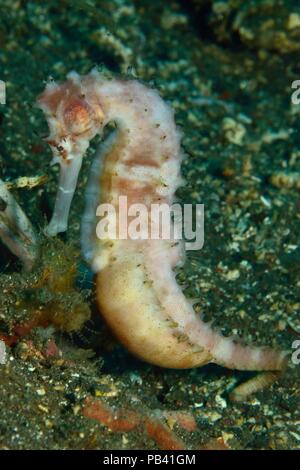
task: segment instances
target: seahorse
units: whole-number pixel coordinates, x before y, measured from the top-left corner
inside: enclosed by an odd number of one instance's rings
[[[68,216],[82,160],[91,140],[110,123],[115,124],[115,130],[100,147],[93,163],[87,191],[85,212],[83,216],[81,237],[83,254],[95,273],[96,295],[100,313],[118,339],[129,351],[142,360],[166,368],[192,368],[214,363],[231,369],[263,371],[281,371],[287,364],[286,352],[244,344],[229,337],[224,337],[194,311],[193,305],[186,297],[177,282],[174,268],[184,261],[184,249],[182,243],[176,243],[171,239],[145,240],[98,238],[96,232],[96,210],[99,203],[110,203],[119,214],[119,196],[127,196],[128,204],[141,203],[149,207],[153,204],[172,204],[176,190],[182,183],[180,170],[183,154],[181,147],[181,134],[176,125],[172,108],[162,99],[157,91],[135,80],[108,77],[93,69],[89,74],[81,76],[74,72],[69,73],[65,82],[61,84],[50,82],[38,100],[38,105],[45,113],[50,131],[48,139],[54,155],[54,163],[60,163],[60,179],[53,216],[45,232],[51,236],[67,229]]]

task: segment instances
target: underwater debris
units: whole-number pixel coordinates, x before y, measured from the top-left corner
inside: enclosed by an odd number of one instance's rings
[[[224,133],[224,136],[228,142],[232,143],[236,145],[242,145],[244,136],[245,136],[246,130],[244,126],[233,119],[229,117],[225,117],[223,120],[222,124],[222,128]]]
[[[40,327],[44,329],[50,327],[56,330],[71,334],[81,330],[85,322],[90,319],[91,311],[86,292],[76,287],[78,251],[59,240],[43,240],[40,245],[39,262],[30,273],[14,273],[9,275],[3,275],[0,279],[0,289],[5,295],[5,300],[0,305],[0,315],[3,324],[0,328],[0,337],[8,346],[15,345],[21,339],[28,336],[34,329]]]
[[[25,270],[30,271],[33,267],[39,253],[38,240],[32,225],[26,215],[7,188],[6,184],[0,179],[0,239],[9,249],[12,253],[20,259]]]
[[[236,387],[230,395],[230,400],[237,402],[241,402],[243,401],[252,394],[274,383],[282,374],[282,372],[264,372],[259,374],[246,382]]]
[[[211,439],[207,442],[204,444],[200,446],[198,450],[217,451],[221,451],[232,450],[227,443],[223,436],[219,436],[221,437]]]
[[[188,449],[215,450],[229,450],[230,448],[227,442],[234,436],[224,432],[220,437],[214,438],[202,445],[197,443],[197,439],[192,445],[189,438],[190,433],[194,433],[199,430],[194,413],[188,410],[163,410],[159,409],[151,410],[147,408],[139,409],[134,409],[115,406],[111,406],[103,400],[88,396],[85,400],[81,409],[81,414],[86,418],[97,421],[103,426],[109,429],[111,433],[134,433],[144,434],[155,443],[158,449],[163,450],[184,450]],[[184,440],[177,435],[178,431],[187,437],[188,438]]]
[[[116,35],[112,33],[104,27],[100,27],[100,28],[92,33],[90,37],[96,43],[98,47],[102,47],[106,49],[111,50],[117,57],[121,59],[121,70],[123,73],[127,73],[128,69],[132,64],[133,60],[133,52],[130,48],[126,47]]]
[[[206,27],[213,31],[218,41],[226,44],[233,43],[235,34],[246,47],[260,51],[268,50],[283,54],[299,51],[300,47],[299,35],[300,23],[300,16],[297,2],[277,1],[256,1],[230,0],[226,1],[212,0],[207,1],[199,0],[193,0],[194,7],[198,14],[206,17]]]
[[[137,426],[145,431],[147,436],[155,442],[159,449],[164,450],[183,450],[187,448],[184,442],[174,434],[172,430],[163,421],[163,415],[158,409],[156,413],[148,410],[138,412],[130,409],[122,408],[118,409],[111,407],[99,399],[86,398],[84,405],[81,412],[85,417],[99,421],[103,425],[107,427],[113,432],[130,432],[136,430]]]
[[[276,173],[272,174],[270,178],[270,181],[272,185],[278,188],[292,189],[292,188],[300,190],[300,174],[298,173],[289,173],[281,171]]]
[[[35,187],[40,186],[44,184],[48,181],[48,175],[42,174],[44,175],[39,175],[31,177],[19,177],[11,181],[6,181],[5,184],[7,189],[9,190],[14,189],[18,189],[22,188],[31,189]]]

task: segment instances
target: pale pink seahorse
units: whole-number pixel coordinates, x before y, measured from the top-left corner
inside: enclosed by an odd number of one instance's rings
[[[239,370],[263,370],[280,371],[286,366],[286,353],[267,348],[243,345],[218,333],[197,314],[177,283],[173,269],[183,258],[183,246],[170,240],[99,240],[96,235],[96,209],[99,203],[112,203],[118,212],[118,196],[127,196],[128,204],[141,202],[149,207],[153,203],[172,203],[175,191],[181,183],[180,167],[183,156],[180,145],[180,133],[176,127],[173,110],[162,99],[156,91],[134,80],[110,79],[95,71],[81,77],[72,71],[64,84],[49,83],[39,99],[39,105],[46,115],[50,130],[48,141],[53,150],[55,162],[60,163],[60,180],[53,217],[46,231],[50,236],[66,230],[70,206],[75,188],[82,158],[92,138],[111,122],[116,123],[116,130],[101,147],[92,167],[90,180],[87,191],[87,203],[82,225],[82,245],[84,255],[96,274],[96,293],[100,312],[121,343],[136,356],[150,363],[169,368],[190,368],[212,363]]]

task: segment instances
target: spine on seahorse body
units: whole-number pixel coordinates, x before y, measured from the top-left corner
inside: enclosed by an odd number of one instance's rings
[[[183,258],[182,246],[171,240],[98,239],[96,229],[96,208],[101,203],[111,203],[118,215],[120,196],[127,198],[128,208],[131,204],[142,203],[149,208],[153,204],[172,204],[177,187],[181,184],[180,167],[182,159],[180,144],[180,134],[175,124],[173,110],[162,99],[157,92],[133,80],[107,79],[94,70],[89,75],[81,77],[74,73],[70,74],[66,83],[47,89],[40,99],[40,105],[48,114],[51,133],[50,143],[55,152],[61,152],[71,168],[74,160],[82,158],[89,141],[96,133],[100,133],[105,125],[111,122],[116,123],[116,130],[99,150],[92,169],[87,191],[87,205],[82,224],[82,245],[84,254],[96,274],[96,293],[100,311],[114,333],[128,350],[145,361],[165,367],[178,368],[196,367],[212,362],[231,368],[246,370],[281,370],[286,362],[286,354],[272,349],[242,345],[222,336],[194,312],[193,306],[185,297],[176,281],[173,269]],[[67,210],[61,209],[64,204],[64,186],[58,196],[53,218],[50,224],[51,234],[57,233],[62,226],[66,227],[71,197],[67,197]],[[64,221],[57,221],[55,214],[63,212]],[[75,174],[75,186],[66,190],[74,192],[77,179]]]

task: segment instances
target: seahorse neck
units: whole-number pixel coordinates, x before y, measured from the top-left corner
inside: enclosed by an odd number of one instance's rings
[[[161,98],[157,92],[135,81],[111,80],[99,84],[96,90],[100,105],[104,112],[106,125],[109,122],[115,122],[118,130],[112,146],[103,155],[103,177],[101,183],[102,189],[114,190],[115,194],[122,192],[122,194],[130,196],[134,190],[134,201],[139,203],[139,190],[141,198],[145,203],[144,195],[148,194],[148,201],[160,200],[166,196],[167,202],[171,202],[175,191],[181,182],[180,173],[181,154],[180,149],[180,135],[174,123],[173,111]],[[111,178],[115,178],[115,185],[112,184]]]

